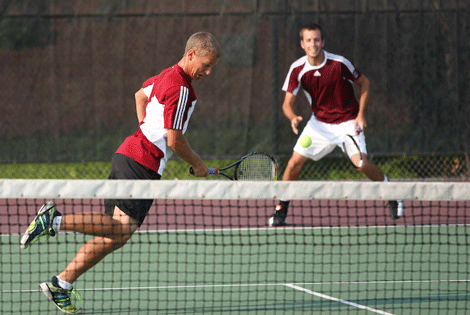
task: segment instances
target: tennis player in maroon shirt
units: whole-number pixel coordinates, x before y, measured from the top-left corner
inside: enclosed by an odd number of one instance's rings
[[[178,63],[147,80],[135,95],[137,116],[139,123],[138,131],[127,138],[117,150],[113,159],[109,179],[142,179],[153,180],[160,179],[169,157],[174,153],[191,165],[196,176],[204,177],[209,175],[208,168],[198,155],[191,148],[184,135],[196,103],[196,95],[192,87],[192,82],[210,74],[220,57],[221,51],[220,45],[212,34],[203,32],[193,34],[188,40],[183,57]],[[40,284],[42,291],[63,312],[69,314],[81,314],[83,310],[72,303],[71,294],[81,297],[72,287],[77,278],[95,265],[107,255],[125,245],[146,217],[153,200],[105,200],[105,213],[75,213],[62,216],[51,200],[42,206],[36,217],[22,237],[21,248],[27,248],[44,236],[55,236],[59,230],[72,231],[95,236],[84,245],[65,269],[49,281]]]
[[[306,54],[292,64],[286,78],[283,89],[286,93],[282,109],[285,115],[291,123],[292,130],[295,134],[299,133],[298,127],[303,118],[294,112],[294,102],[298,92],[302,88],[311,106],[312,115],[299,137],[296,144],[283,176],[283,181],[291,181],[296,180],[305,162],[309,159],[317,161],[332,151],[338,146],[343,149],[344,138],[348,135],[353,136],[358,144],[363,160],[363,165],[356,169],[374,181],[389,181],[380,168],[367,159],[367,152],[365,138],[363,131],[367,126],[366,119],[367,106],[369,100],[370,86],[368,78],[354,67],[352,63],[342,56],[333,54],[323,50],[325,43],[321,26],[314,24],[308,24],[300,30],[300,43]],[[285,226],[289,202],[288,200],[281,200],[269,222],[270,226]],[[389,201],[389,211],[392,218],[397,219],[403,216],[404,208],[403,201]],[[358,103],[353,88],[353,83],[360,86],[360,97]],[[311,144],[300,140],[311,138]]]

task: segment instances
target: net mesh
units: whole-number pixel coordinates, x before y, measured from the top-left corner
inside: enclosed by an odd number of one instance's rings
[[[87,212],[103,212],[105,198],[156,199],[142,226],[123,247],[107,256],[74,283],[74,288],[82,294],[85,314],[191,314],[195,313],[264,314],[467,314],[470,308],[470,283],[469,244],[470,238],[469,183],[279,182],[186,181],[120,181],[0,180],[1,273],[0,314],[51,313],[58,311],[40,290],[38,284],[58,275],[72,259],[83,244],[93,237],[78,233],[61,231],[56,237],[41,240],[27,249],[20,249],[20,238],[44,202],[53,199],[58,210],[64,215]],[[286,227],[270,228],[266,225],[279,199],[291,199]],[[395,221],[389,217],[388,200],[403,199],[406,207],[405,216]]]

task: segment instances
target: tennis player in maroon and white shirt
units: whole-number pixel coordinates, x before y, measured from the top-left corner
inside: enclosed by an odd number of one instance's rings
[[[139,130],[127,138],[118,149],[113,159],[109,179],[160,179],[170,154],[175,153],[191,165],[196,176],[209,176],[208,168],[196,153],[191,149],[184,135],[196,102],[196,96],[192,87],[192,81],[197,80],[210,73],[220,57],[221,51],[220,45],[212,34],[203,32],[193,34],[188,40],[183,57],[177,64],[163,71],[158,75],[147,80],[135,95],[137,116],[139,121]],[[52,201],[47,202],[39,211],[37,216],[22,237],[21,246],[26,249],[43,236],[55,236],[59,230],[72,231],[95,236],[84,244],[73,259],[61,273],[40,285],[43,292],[63,312],[69,314],[82,314],[82,309],[71,302],[70,295],[74,293],[72,285],[80,276],[99,262],[107,255],[123,246],[144,221],[153,200],[105,200],[105,213],[76,213],[61,215]]]
[[[137,103],[139,108],[144,107],[143,118],[140,122],[139,130],[134,134],[126,139],[116,152],[129,157],[140,164],[147,167],[161,176],[168,160],[171,156],[173,152],[167,143],[167,139],[168,131],[174,130],[185,134],[189,120],[196,104],[196,96],[191,84],[191,78],[186,74],[181,66],[177,64],[172,67],[165,70],[157,76],[150,78],[144,83],[142,88],[138,93],[138,98]]]
[[[304,119],[294,112],[294,100],[302,87],[312,108],[312,115],[298,139],[283,176],[284,181],[297,180],[300,172],[304,164],[308,159],[319,160],[332,151],[338,146],[343,149],[344,138],[348,135],[353,136],[358,144],[362,153],[363,165],[356,169],[374,181],[389,181],[380,168],[367,159],[367,152],[365,138],[363,131],[367,126],[366,115],[370,89],[369,80],[355,68],[351,62],[342,56],[332,54],[323,50],[325,42],[321,27],[316,24],[309,24],[300,30],[301,46],[307,54],[295,61],[291,66],[283,86],[286,95],[283,105],[283,112],[290,122],[294,133],[298,134],[298,125]],[[272,226],[285,226],[289,201],[282,200],[268,223]],[[403,217],[404,206],[402,201],[389,201],[390,216],[395,219]],[[360,97],[358,102],[355,95],[352,83],[360,85]],[[308,137],[312,140],[310,144],[299,141]]]

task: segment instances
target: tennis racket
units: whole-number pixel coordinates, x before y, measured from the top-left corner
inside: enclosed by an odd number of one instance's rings
[[[236,162],[226,167],[219,169],[213,168],[209,168],[209,175],[221,175],[231,180],[255,180],[274,181],[278,179],[278,165],[274,158],[268,154],[256,152],[249,153]],[[231,171],[233,168],[233,175],[230,175],[222,171]],[[194,171],[192,167],[190,169],[190,174],[194,175]]]
[[[343,148],[344,152],[348,158],[356,168],[360,168],[363,164],[363,160],[361,152],[356,140],[354,136],[348,135],[346,135],[345,140],[343,144]]]

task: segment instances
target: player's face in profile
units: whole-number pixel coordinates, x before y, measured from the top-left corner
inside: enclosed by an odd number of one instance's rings
[[[213,67],[217,64],[218,60],[219,59],[212,55],[197,56],[195,53],[191,61],[192,65],[190,73],[191,78],[194,80],[198,80],[204,76],[204,75],[208,75],[210,74]]]
[[[321,32],[318,30],[304,30],[301,42],[301,46],[304,50],[309,58],[313,58],[314,59],[320,57],[324,45],[324,41],[321,37]]]

